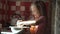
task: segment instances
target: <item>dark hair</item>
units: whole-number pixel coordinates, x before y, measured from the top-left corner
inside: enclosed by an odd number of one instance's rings
[[[22,20],[22,18],[20,14],[12,14],[11,18],[13,18],[13,16],[19,16],[18,20]]]
[[[45,16],[46,20],[48,20],[47,11],[46,10],[46,6],[44,2],[42,1],[35,1],[37,2],[33,2],[33,3],[37,8],[38,9],[41,16]]]
[[[38,9],[40,14],[42,15],[40,16],[47,16],[46,10],[46,6],[44,2],[42,1],[37,1],[33,3],[37,8]]]
[[[16,15],[20,17],[21,18],[22,18],[21,15],[17,14],[13,14],[12,17],[13,19],[13,16],[17,16]]]

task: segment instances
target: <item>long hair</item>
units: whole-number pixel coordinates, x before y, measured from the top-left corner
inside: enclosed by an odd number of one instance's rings
[[[39,12],[41,15],[42,16],[46,16],[47,12],[46,14],[46,7],[44,2],[42,1],[37,1],[33,3],[37,8]]]
[[[48,18],[46,10],[46,6],[44,2],[42,1],[38,1],[31,3],[34,4],[37,8],[39,12],[39,13],[41,16],[45,16],[46,20],[48,20]]]

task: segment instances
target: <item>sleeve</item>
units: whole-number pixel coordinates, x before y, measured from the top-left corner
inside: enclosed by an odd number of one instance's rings
[[[36,21],[36,25],[40,25],[38,24],[43,23],[45,22],[45,18],[46,17],[42,16]]]
[[[40,18],[36,23],[38,26],[38,28],[37,28],[35,33],[40,34],[45,34],[46,28],[46,23],[45,19],[46,21],[45,17],[40,17]]]

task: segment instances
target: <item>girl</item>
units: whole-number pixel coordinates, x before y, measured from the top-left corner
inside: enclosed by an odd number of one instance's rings
[[[47,17],[46,8],[44,7],[46,7],[44,3],[45,2],[39,1],[37,1],[31,4],[31,11],[33,12],[31,12],[34,17],[34,20],[38,21],[34,24],[36,25],[31,25],[31,26],[30,30],[31,34],[48,34],[46,33],[46,29]]]

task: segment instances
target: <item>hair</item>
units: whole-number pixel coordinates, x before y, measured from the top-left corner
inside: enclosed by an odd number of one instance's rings
[[[14,18],[14,16],[19,16],[19,18],[17,19],[21,20],[22,18],[20,14],[12,14],[11,18]]]
[[[38,10],[41,15],[42,16],[46,16],[47,15],[46,10],[46,6],[44,2],[42,1],[37,1],[33,3],[32,4],[36,6]]]
[[[46,6],[44,2],[42,1],[35,1],[37,2],[33,2],[32,5],[35,5],[38,10],[38,11],[40,15],[41,16],[45,16],[46,20],[48,19],[46,8]]]

